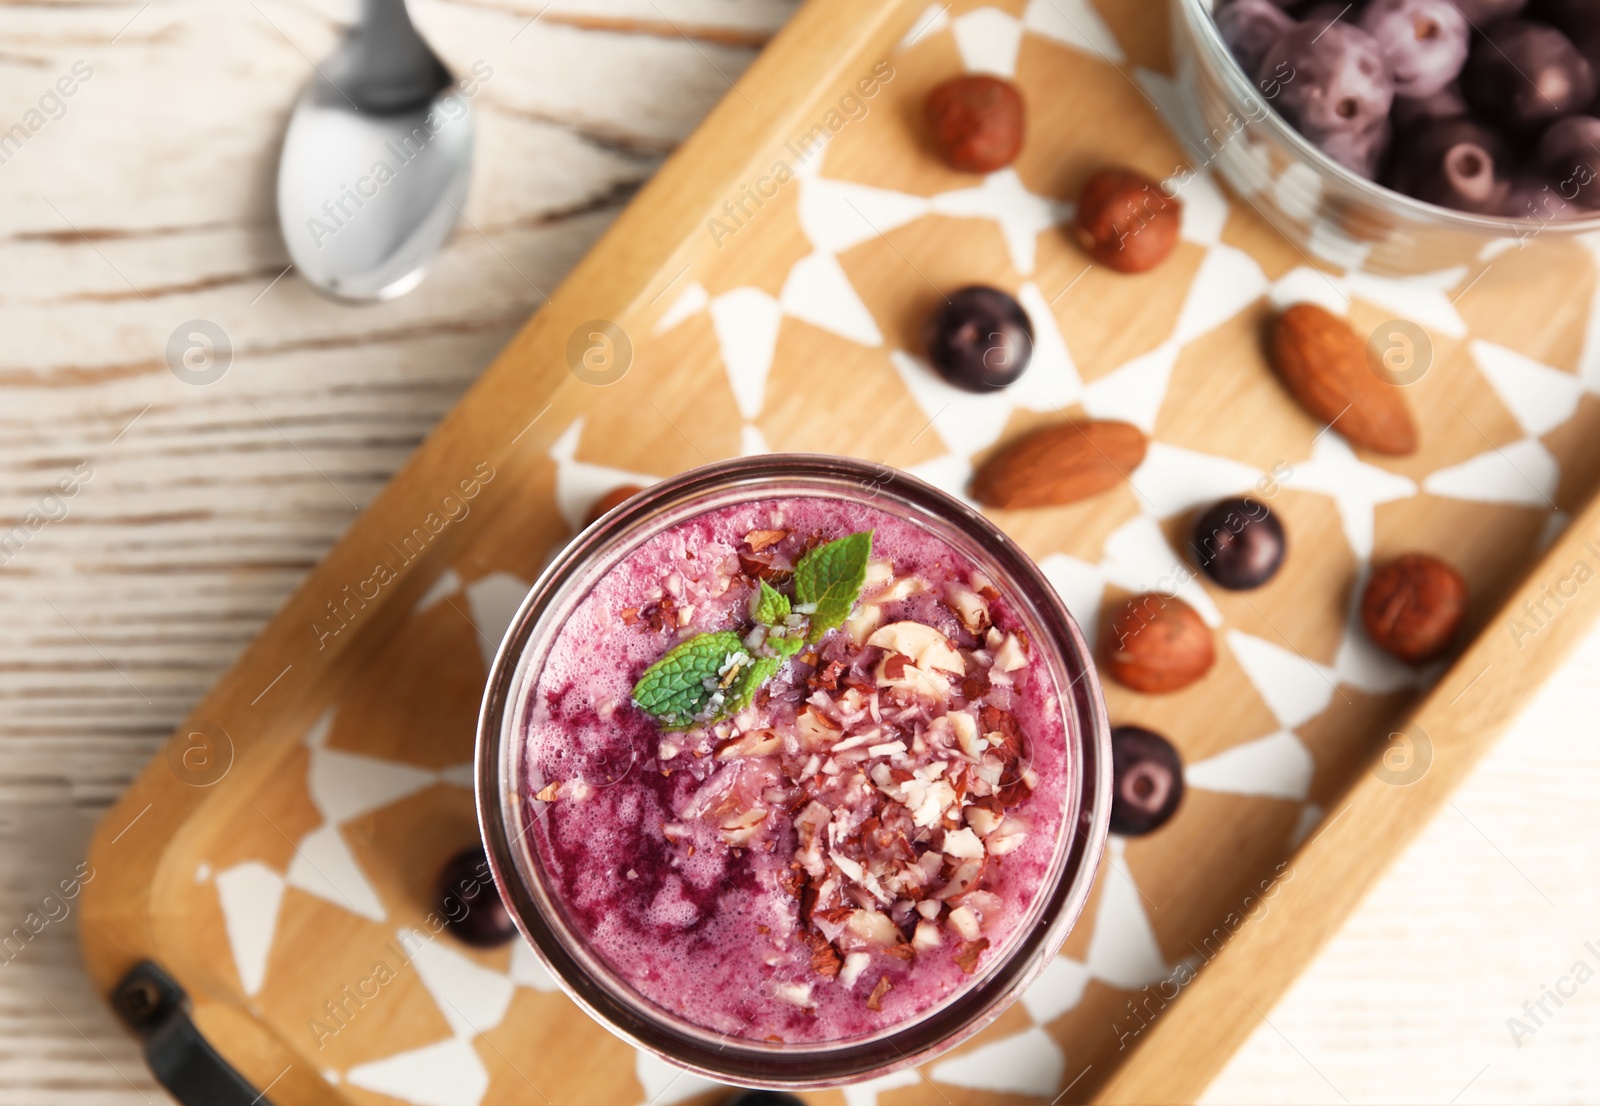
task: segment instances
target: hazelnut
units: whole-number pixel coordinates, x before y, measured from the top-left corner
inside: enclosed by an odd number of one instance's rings
[[[585,527],[592,525],[605,515],[643,490],[639,485],[625,484],[613,488],[594,503],[585,521]]]
[[[935,87],[925,100],[924,111],[935,145],[942,159],[956,170],[980,173],[992,172],[1011,164],[1021,150],[1025,128],[1025,110],[1022,98],[1016,87],[1006,80],[989,75],[973,74],[953,78]]]
[[[1408,553],[1374,569],[1362,598],[1361,615],[1368,634],[1376,645],[1407,663],[1418,664],[1437,658],[1447,650],[1467,611],[1467,585],[1457,569],[1427,554]]]
[[[1162,263],[1177,245],[1181,223],[1181,203],[1165,194],[1158,183],[1130,170],[1112,169],[1099,172],[1089,179],[1079,198],[1074,233],[1079,246],[1095,260],[1121,273],[1142,273]]]
[[[1211,631],[1196,612],[1182,600],[1157,593],[1136,595],[1118,607],[1107,623],[1104,648],[1107,672],[1117,681],[1139,692],[1158,693],[1176,691],[1200,679],[1215,662],[1215,648]]]

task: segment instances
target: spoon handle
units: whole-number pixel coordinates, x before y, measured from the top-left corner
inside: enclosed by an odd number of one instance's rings
[[[350,70],[344,82],[344,90],[358,107],[382,114],[410,110],[430,101],[451,79],[449,73],[414,28],[404,0],[361,0],[360,20],[350,33]]]

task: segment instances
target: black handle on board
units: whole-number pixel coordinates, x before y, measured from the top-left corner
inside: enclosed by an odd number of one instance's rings
[[[183,1106],[273,1106],[263,1090],[259,1092],[210,1045],[189,1016],[188,994],[161,968],[152,961],[143,961],[132,969],[113,990],[111,1001],[114,1011],[141,1040],[146,1061],[158,1081]]]

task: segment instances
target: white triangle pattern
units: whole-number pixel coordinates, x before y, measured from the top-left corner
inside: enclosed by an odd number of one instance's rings
[[[1305,800],[1315,771],[1315,763],[1309,750],[1295,733],[1285,730],[1235,746],[1211,758],[1189,765],[1185,772],[1186,783],[1192,787],[1227,793],[1299,800]]]
[[[459,1037],[452,1038],[351,1068],[343,1078],[350,1084],[420,1106],[478,1106],[489,1088],[489,1074],[472,1043]]]
[[[1463,268],[1400,281],[1360,272],[1361,250],[1325,226],[1318,249],[1347,267],[1340,275],[1301,267],[1270,283],[1252,257],[1222,241],[1230,207],[1208,172],[1173,180],[1185,204],[1181,237],[1206,252],[1169,337],[1086,387],[1046,296],[1027,279],[1015,291],[1036,325],[1035,364],[1007,393],[977,397],[947,386],[911,353],[892,349],[887,356],[947,451],[914,473],[964,499],[974,454],[997,442],[1016,408],[1050,412],[1079,403],[1094,417],[1124,419],[1154,434],[1179,350],[1264,298],[1276,306],[1308,299],[1343,315],[1357,298],[1449,338],[1468,336],[1451,296],[1468,275]],[[736,288],[714,297],[698,282],[687,283],[655,324],[659,334],[703,314],[710,321],[741,416],[741,453],[769,450],[758,421],[784,318],[793,318],[867,348],[883,346],[883,334],[837,257],[840,253],[930,215],[992,222],[1020,274],[1032,275],[1040,236],[1072,218],[1073,205],[1030,193],[1011,169],[988,175],[974,185],[928,197],[823,177],[824,151],[797,158],[798,220],[813,250],[793,265],[777,297],[757,288]],[[1358,458],[1336,433],[1323,433],[1280,484],[1334,499],[1347,541],[1362,565],[1371,556],[1376,508],[1418,494],[1549,508],[1560,466],[1538,438],[1568,420],[1585,394],[1600,394],[1600,293],[1598,288],[1577,374],[1569,374],[1483,340],[1470,343],[1471,358],[1525,435],[1414,482]],[[470,783],[470,764],[435,772],[327,748],[331,710],[308,731],[311,798],[326,820],[302,838],[285,875],[251,860],[215,875],[235,967],[248,994],[262,987],[284,887],[292,886],[379,922],[387,912],[341,833],[340,824],[438,782]],[[1230,630],[1223,637],[1280,728],[1188,766],[1185,779],[1196,789],[1301,802],[1291,846],[1313,833],[1323,811],[1306,801],[1316,763],[1295,730],[1327,708],[1343,683],[1375,694],[1428,683],[1437,672],[1406,668],[1379,654],[1360,632],[1354,601],[1332,665],[1302,657],[1284,644]],[[938,1063],[932,1077],[951,1084],[1051,1097],[1064,1080],[1066,1056],[1041,1026],[1076,1006],[1091,979],[1133,990],[1171,977],[1125,855],[1126,841],[1113,837],[1085,960],[1054,960],[1021,1001],[1037,1025]],[[1159,522],[1221,495],[1244,491],[1262,476],[1251,466],[1155,441],[1131,482],[1141,511],[1107,538],[1098,564],[1058,552],[1040,565],[1091,638],[1106,586],[1177,593],[1217,627],[1222,615],[1163,534]],[[478,1106],[488,1089],[488,1074],[471,1040],[503,1020],[516,988],[559,994],[559,988],[530,950],[518,943],[506,973],[489,970],[441,943],[427,942],[414,955],[419,976],[453,1031],[451,1038],[349,1069],[344,1081],[421,1106]],[[1126,57],[1090,0],[1030,0],[1021,18],[989,8],[950,18],[946,6],[931,3],[901,48],[948,33],[968,70],[1011,75],[1028,33],[1121,65]],[[657,477],[577,461],[581,417],[552,446],[558,507],[570,527],[578,530],[597,498],[622,483],[652,484]],[[528,585],[504,573],[468,585],[447,571],[418,608],[461,594],[489,655]],[[647,1102],[667,1106],[715,1087],[641,1052],[635,1068]],[[1139,68],[1133,78],[1164,113],[1188,111],[1173,78]],[[879,1092],[914,1085],[922,1076],[906,1070],[845,1090],[846,1106],[873,1106]],[[1600,237],[1586,244],[1600,266]]]
[[[646,1106],[669,1106],[718,1087],[717,1083],[689,1073],[664,1061],[650,1053],[641,1050],[636,1053],[635,1072],[644,1092],[642,1103]]]
[[[1535,438],[1553,430],[1572,416],[1585,390],[1581,377],[1549,367],[1506,348],[1481,340],[1475,340],[1468,346],[1473,359],[1502,402],[1517,420],[1526,434]]]
[[[424,931],[399,931],[397,935],[401,947],[410,950],[410,963],[456,1035],[465,1039],[491,1030],[501,1023],[513,997],[515,986],[509,976],[486,969]]]
[[[1030,31],[1103,58],[1113,63],[1125,61],[1125,54],[1094,6],[1087,0],[1031,0],[1023,15],[1023,23]]]
[[[557,506],[569,528],[575,532],[580,530],[595,502],[614,488],[626,484],[647,486],[659,480],[657,476],[636,473],[576,460],[576,452],[581,439],[585,420],[579,417],[568,427],[551,447],[549,457],[557,463],[556,496]]]
[[[989,73],[1006,78],[1014,76],[1018,51],[1025,28],[1016,18],[999,9],[984,8],[963,15],[952,21],[952,28],[956,44],[965,68],[971,72]]]
[[[1048,1098],[1054,1095],[1063,1082],[1066,1059],[1059,1046],[1042,1028],[1034,1027],[1022,1032],[998,1039],[935,1065],[931,1073],[935,1080],[955,1085]]]
[[[244,994],[252,996],[258,993],[265,979],[267,964],[285,886],[284,877],[258,861],[247,861],[216,874],[215,882],[229,944]]]

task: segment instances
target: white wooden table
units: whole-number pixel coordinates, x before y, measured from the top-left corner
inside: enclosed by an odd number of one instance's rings
[[[792,11],[789,0],[416,0],[415,19],[458,72],[486,60],[494,71],[477,99],[480,156],[464,226],[420,289],[394,304],[353,309],[323,301],[287,269],[272,210],[276,148],[293,98],[350,15],[337,0],[6,0],[0,7],[0,526],[2,533],[35,511],[48,521],[0,557],[0,932],[17,925],[78,862],[95,819],[393,471]],[[1580,960],[1600,977],[1600,790],[1600,636],[1571,663],[1228,1068],[1210,1094],[1213,1101],[1600,1101],[1600,978],[1537,1010]],[[74,916],[67,915],[0,967],[0,1106],[160,1102],[163,1096],[78,970]],[[196,318],[220,325],[235,351],[221,380],[200,388],[169,372],[165,350],[173,331]],[[71,499],[44,499],[64,476],[78,485]]]

